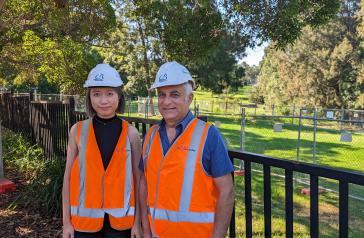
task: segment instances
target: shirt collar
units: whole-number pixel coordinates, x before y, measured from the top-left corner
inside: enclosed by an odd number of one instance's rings
[[[176,129],[177,127],[181,127],[182,131],[186,128],[190,121],[191,122],[194,118],[194,117],[191,111],[189,111],[182,121],[178,124],[176,125]],[[165,123],[166,124],[164,119],[163,118],[159,124],[160,127],[165,127]]]

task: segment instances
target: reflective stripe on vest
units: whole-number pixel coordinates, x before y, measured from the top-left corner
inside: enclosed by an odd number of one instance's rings
[[[97,209],[85,208],[85,189],[86,181],[85,183],[86,171],[86,149],[87,141],[89,137],[88,133],[91,125],[90,119],[88,119],[84,121],[83,120],[82,124],[78,146],[79,181],[79,191],[78,206],[71,206],[71,215],[82,217],[93,218],[103,218],[106,212],[116,218],[119,218],[129,216],[133,216],[135,212],[135,208],[130,206],[130,201],[132,190],[132,172],[131,149],[130,143],[128,135],[126,137],[126,152],[127,156],[126,163],[126,168],[124,196],[124,201],[123,208],[103,208]],[[123,130],[128,130],[125,127]],[[127,127],[127,123],[124,124]],[[104,179],[104,176],[101,178]]]
[[[155,215],[155,219],[164,220],[168,220],[174,222],[183,222],[204,223],[213,223],[214,221],[214,213],[212,212],[185,212],[179,211],[177,212],[164,209],[160,209],[148,208],[148,212]]]
[[[206,123],[203,121],[196,119],[193,120],[198,120],[192,133],[192,137],[190,143],[190,148],[194,148],[188,151],[187,156],[185,167],[184,171],[181,194],[179,195],[181,196],[179,200],[180,202],[178,211],[156,208],[156,202],[153,204],[154,208],[147,208],[152,218],[152,222],[151,226],[153,234],[155,234],[154,227],[154,220],[167,220],[173,222],[182,222],[205,223],[214,223],[214,212],[193,212],[189,211],[191,202],[192,194],[195,172],[195,165],[198,159],[198,152],[201,142],[203,147],[206,140],[206,136],[202,138],[203,133]],[[151,130],[148,139],[143,156],[145,169],[147,170],[147,160],[150,154],[151,145],[157,132],[159,128],[158,126],[154,126]],[[156,195],[155,201],[159,200],[158,199],[158,185],[155,190],[157,190]],[[158,175],[160,172],[158,170]]]
[[[152,131],[149,138],[148,143],[146,145],[145,154],[144,152],[143,161],[144,165],[146,166],[150,151],[151,145],[155,136],[156,132],[159,130],[159,126],[155,125],[151,128]]]
[[[105,212],[113,216],[118,218],[121,217],[130,216],[134,215],[135,212],[133,207],[131,207],[127,209],[95,209],[83,208],[79,207],[71,206],[71,213],[72,215],[76,215],[81,217],[98,218],[104,218]]]

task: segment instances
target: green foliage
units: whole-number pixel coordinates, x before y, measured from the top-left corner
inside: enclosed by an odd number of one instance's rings
[[[279,1],[251,0],[233,0],[230,4],[230,12],[234,12],[237,14],[231,14],[232,18],[237,26],[236,29],[241,29],[243,35],[253,41],[256,40],[271,40],[277,43],[276,46],[282,48],[289,44],[292,44],[300,35],[302,29],[306,26],[316,27],[326,22],[336,14],[340,6],[340,0],[301,0]]]
[[[18,170],[23,177],[27,184],[26,185],[17,198],[10,206],[17,206],[20,204],[32,209],[39,211],[48,216],[53,216],[60,217],[61,213],[61,194],[65,162],[61,159],[52,160],[48,160],[44,157],[43,150],[39,147],[30,143],[23,134],[17,134],[8,131],[7,133],[4,133],[3,141],[4,153],[4,162],[6,167]]]
[[[359,1],[344,1],[341,10],[337,17],[331,21],[326,26],[315,29],[305,28],[302,37],[297,41],[295,45],[287,47],[285,50],[275,50],[272,44],[266,51],[266,56],[263,61],[259,78],[259,83],[257,93],[259,96],[263,97],[266,104],[272,104],[281,105],[289,103],[304,106],[310,106],[358,108],[363,106],[360,102],[364,87],[362,69],[362,62],[363,58],[360,43],[363,39],[357,34],[359,23],[364,19],[358,19],[357,14],[359,10]]]
[[[104,0],[88,1],[84,0],[78,1],[67,1],[67,8],[56,8],[53,0],[39,1],[29,1],[7,0],[2,10],[5,27],[0,28],[0,84],[7,87],[14,87],[20,89],[28,90],[32,87],[39,86],[39,82],[45,79],[53,86],[46,88],[49,93],[51,89],[55,93],[60,91],[64,93],[83,93],[82,85],[90,69],[97,63],[102,61],[96,52],[90,47],[106,37],[105,33],[115,26],[115,14],[110,1]]]
[[[235,90],[240,86],[239,70],[234,64],[244,53],[245,48],[266,40],[274,40],[279,48],[293,42],[300,34],[303,27],[307,25],[316,26],[324,23],[336,13],[339,1],[293,0],[280,2],[247,0],[221,1],[148,1],[74,0],[66,1],[65,7],[56,7],[53,0],[36,1],[7,0],[1,12],[3,23],[0,27],[0,82],[2,86],[26,89],[36,86],[41,90],[40,82],[48,82],[47,92],[58,91],[65,93],[83,93],[82,86],[88,72],[95,64],[104,61],[116,66],[126,82],[125,89],[128,94],[146,95],[148,89],[153,82],[157,67],[166,61],[176,60],[187,66],[202,87],[218,92],[228,88]],[[95,45],[98,52],[93,51]]]
[[[45,86],[45,78],[49,85],[54,87],[52,93],[61,92],[70,94],[83,92],[82,86],[89,70],[97,63],[101,61],[97,53],[88,46],[77,43],[68,37],[58,41],[48,38],[43,40],[34,32],[29,30],[24,33],[22,47],[15,48],[12,46],[7,46],[3,48],[3,52],[8,55],[12,55],[12,57],[18,59],[21,64],[13,64],[14,69],[19,73],[14,77],[6,77],[7,85],[12,85],[16,88],[24,88],[28,90],[32,87],[38,86],[40,92],[45,93],[40,86]],[[48,86],[48,91],[53,88]],[[28,67],[23,67],[24,63]]]
[[[259,66],[250,66],[246,63],[244,61],[241,65],[242,71],[243,69],[243,73],[240,77],[241,83],[244,85],[251,85],[256,84],[258,75],[259,75],[260,71]]]

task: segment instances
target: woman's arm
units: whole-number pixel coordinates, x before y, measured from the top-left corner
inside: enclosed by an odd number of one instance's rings
[[[63,238],[73,238],[74,236],[74,231],[73,227],[71,223],[70,210],[70,176],[71,168],[75,159],[77,155],[78,151],[75,139],[77,132],[77,126],[73,125],[70,131],[69,136],[69,140],[67,152],[66,164],[63,182],[62,195],[63,218]]]

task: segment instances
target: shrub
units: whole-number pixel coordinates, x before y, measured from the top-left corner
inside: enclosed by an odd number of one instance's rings
[[[16,134],[10,131],[6,131],[3,138],[4,158],[4,163],[7,168],[18,170],[26,181],[26,184],[15,201],[10,206],[24,205],[28,208],[36,210],[47,216],[55,216],[59,217],[61,214],[61,193],[65,163],[63,159],[59,159],[49,160],[45,158],[42,148],[31,143],[29,139],[22,134]]]

